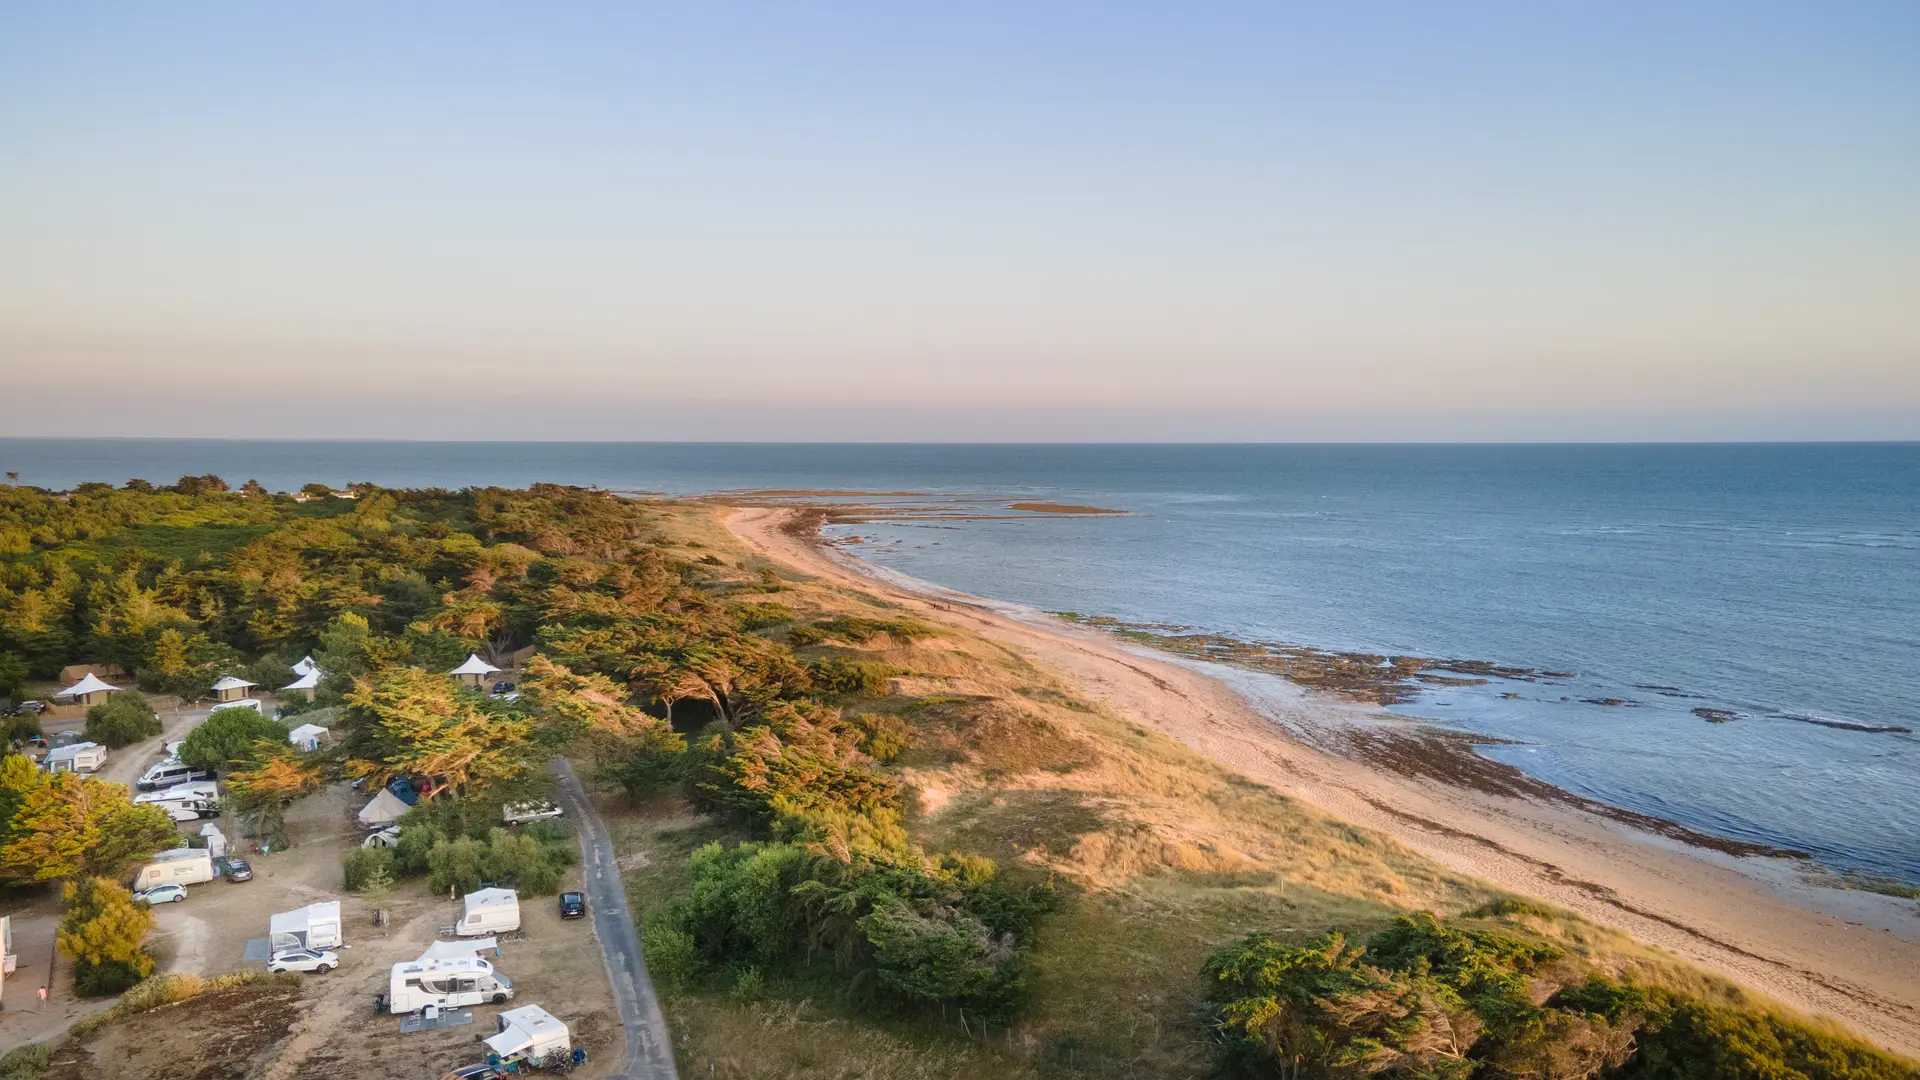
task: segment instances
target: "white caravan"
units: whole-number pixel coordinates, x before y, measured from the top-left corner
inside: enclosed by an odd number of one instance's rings
[[[514,996],[514,986],[505,975],[497,973],[489,962],[474,956],[452,958],[425,958],[394,964],[391,969],[389,990],[386,1003],[388,1011],[397,1014],[417,1012],[429,1006],[445,1009],[489,1003],[503,1004]]]
[[[205,848],[181,848],[157,853],[149,864],[141,868],[134,879],[133,890],[140,891],[164,884],[186,885],[211,881],[215,876],[211,857]]]
[[[518,930],[520,926],[520,916],[517,893],[512,889],[485,888],[464,896],[462,918],[453,930],[457,937],[472,937]]]
[[[106,761],[108,752],[106,747],[89,741],[83,741],[52,749],[42,760],[43,767],[50,773],[63,772],[90,773],[100,768]]]
[[[274,914],[270,917],[269,942],[271,952],[276,953],[292,949],[327,949],[342,945],[340,901],[331,901],[312,904],[292,911]]]
[[[555,1064],[571,1056],[570,1036],[566,1025],[536,1004],[501,1012],[497,1018],[498,1033],[484,1040],[490,1052],[490,1065],[496,1057],[500,1064],[523,1062],[536,1065]]]

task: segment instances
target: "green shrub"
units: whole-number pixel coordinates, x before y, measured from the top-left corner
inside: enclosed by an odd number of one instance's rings
[[[654,979],[675,990],[685,990],[701,971],[702,963],[692,937],[662,918],[653,918],[646,922],[642,936],[642,945],[646,962]]]
[[[816,687],[829,694],[839,695],[884,696],[890,691],[890,676],[900,673],[897,669],[875,662],[830,658],[809,664],[809,673]]]
[[[35,1080],[51,1066],[55,1047],[50,1043],[36,1043],[16,1047],[0,1057],[0,1080]]]
[[[827,632],[814,626],[793,626],[787,632],[787,640],[790,645],[798,647],[816,644],[825,640],[828,636]]]
[[[183,742],[179,755],[182,762],[197,768],[224,768],[253,761],[256,743],[263,741],[275,745],[285,745],[288,739],[288,728],[250,708],[241,705],[215,708],[206,720],[194,728]]]
[[[432,851],[447,840],[446,834],[433,824],[425,822],[403,824],[394,847],[394,871],[403,876],[416,876],[430,872],[429,858]]]
[[[842,616],[817,622],[813,625],[827,636],[857,643],[864,643],[883,635],[903,644],[922,638],[935,636],[940,632],[931,625],[913,619],[884,620],[850,616]]]
[[[795,614],[792,609],[783,604],[771,602],[756,602],[737,605],[733,610],[736,621],[743,631],[751,632],[770,628],[793,621]]]
[[[137,691],[123,691],[111,696],[106,703],[89,708],[86,715],[85,733],[88,740],[113,748],[120,748],[159,735],[163,728],[148,699]]]
[[[390,881],[395,871],[396,858],[392,849],[374,847],[354,849],[343,860],[343,883],[345,889],[355,892],[361,891],[375,872],[384,873]]]

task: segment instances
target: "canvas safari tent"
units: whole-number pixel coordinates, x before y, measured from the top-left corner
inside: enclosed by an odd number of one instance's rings
[[[450,675],[464,684],[477,687],[484,686],[487,676],[497,673],[500,669],[482,660],[475,654],[470,654],[466,661],[450,671]]]
[[[68,697],[76,704],[86,706],[102,704],[113,694],[119,692],[120,688],[104,681],[89,670],[81,679],[57,693],[55,697]]]
[[[284,694],[304,696],[308,700],[312,700],[322,675],[318,670],[314,669],[302,674],[280,690]]]
[[[358,814],[358,819],[369,828],[383,828],[398,820],[412,808],[390,790],[383,788]]]
[[[269,931],[270,947],[273,952],[296,948],[330,948],[341,944],[341,905],[338,900],[311,904],[292,911],[274,914],[270,918]]]
[[[565,1024],[537,1005],[530,1005],[501,1012],[497,1019],[498,1033],[484,1040],[489,1050],[490,1064],[503,1064],[514,1061],[543,1064],[571,1054],[570,1034]]]

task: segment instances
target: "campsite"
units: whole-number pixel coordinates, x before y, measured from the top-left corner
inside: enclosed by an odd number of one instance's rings
[[[387,926],[377,928],[360,898],[340,888],[340,860],[367,832],[355,816],[367,797],[343,782],[295,804],[287,819],[292,848],[249,857],[257,878],[242,885],[218,881],[192,886],[190,900],[157,910],[160,968],[208,976],[263,969],[261,960],[246,960],[250,940],[265,938],[274,915],[336,901],[340,904],[341,968],[328,974],[291,977],[291,984],[266,983],[220,991],[108,1025],[84,1046],[84,1056],[67,1060],[46,1075],[57,1080],[236,1080],[267,1061],[279,1080],[337,1080],[340,1076],[385,1075],[395,1061],[409,1062],[407,1075],[431,1076],[485,1059],[486,1049],[476,1039],[496,1035],[501,1012],[536,1004],[566,1024],[574,1045],[586,1048],[590,1059],[574,1076],[600,1078],[618,1057],[619,1029],[601,955],[587,925],[562,921],[551,899],[519,905],[521,937],[498,943],[502,955],[484,957],[510,978],[515,995],[502,1006],[487,1000],[472,1006],[472,1025],[401,1034],[400,1017],[375,1013],[375,997],[390,992],[394,965],[418,959],[462,913],[461,905],[414,882],[394,889]],[[203,1048],[232,1041],[233,1072],[220,1071]],[[579,888],[579,868],[568,871],[563,888]]]

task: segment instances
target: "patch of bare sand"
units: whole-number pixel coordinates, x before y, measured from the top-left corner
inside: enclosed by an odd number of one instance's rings
[[[1877,906],[1879,927],[1794,905],[1765,880],[1781,876],[1771,860],[1739,860],[1690,849],[1580,810],[1451,786],[1437,779],[1398,776],[1308,746],[1284,732],[1339,721],[1342,704],[1294,690],[1255,706],[1223,680],[1157,656],[1139,654],[1105,636],[1059,624],[1030,622],[1011,609],[957,593],[919,591],[821,547],[812,530],[819,516],[788,508],[744,507],[727,512],[726,525],[747,545],[798,570],[881,596],[928,618],[967,628],[1012,648],[1064,676],[1132,722],[1156,729],[1234,770],[1354,822],[1379,830],[1436,861],[1514,892],[1549,900],[1803,1011],[1837,1018],[1891,1050],[1920,1056],[1920,924],[1905,931],[1897,904]]]

